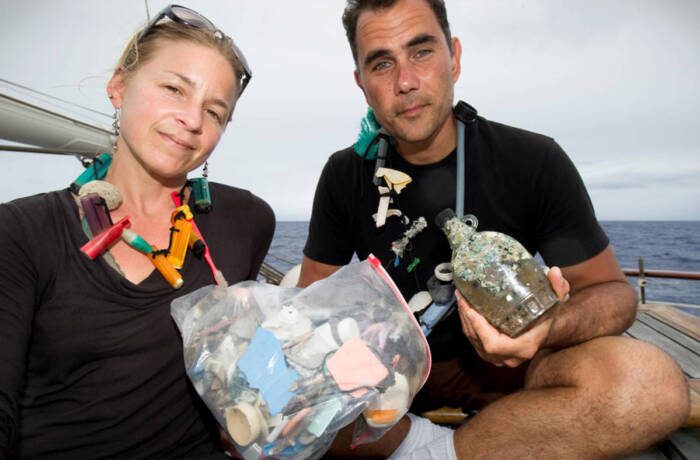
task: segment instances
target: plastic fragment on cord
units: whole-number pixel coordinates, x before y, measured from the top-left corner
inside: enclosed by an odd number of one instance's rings
[[[198,177],[190,180],[192,188],[192,195],[194,203],[194,210],[198,213],[209,213],[212,209],[212,202],[207,178],[203,177]]]
[[[401,171],[389,168],[382,167],[377,169],[375,173],[376,177],[384,178],[385,182],[387,183],[388,187],[398,194],[411,182],[412,182],[412,178],[407,174]]]
[[[94,158],[93,162],[74,180],[70,187],[71,191],[76,194],[78,194],[81,187],[90,181],[102,179],[105,175],[111,164],[112,160],[112,154],[104,153]]]
[[[111,226],[112,224],[106,209],[106,204],[103,198],[96,193],[91,193],[80,197],[80,203],[92,235],[97,235]]]
[[[170,248],[167,257],[168,261],[177,269],[181,269],[184,264],[188,248],[190,244],[193,227],[190,221],[183,219],[177,219],[171,228],[171,235]]]
[[[119,221],[95,236],[89,241],[81,247],[81,251],[87,255],[92,261],[109,248],[116,240],[120,238],[124,228],[128,227],[130,224],[130,216],[125,216]]]
[[[121,237],[125,242],[135,249],[145,254],[149,254],[153,251],[153,247],[142,237],[133,231],[129,229],[125,228],[122,233]]]
[[[159,250],[154,246],[152,246],[152,252],[147,256],[154,266],[164,278],[173,288],[178,289],[184,284],[184,280],[180,274],[172,265],[168,260],[164,252]]]

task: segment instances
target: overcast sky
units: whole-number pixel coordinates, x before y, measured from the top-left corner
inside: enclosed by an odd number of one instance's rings
[[[700,220],[700,2],[696,0],[547,0],[447,0],[452,33],[463,41],[462,72],[455,94],[475,106],[487,118],[552,136],[562,145],[582,173],[600,220]],[[352,75],[353,63],[340,20],[345,0],[180,0],[205,15],[234,38],[250,62],[255,77],[238,104],[233,121],[210,159],[210,179],[249,189],[271,203],[279,220],[308,220],[317,177],[330,154],[353,143],[366,106]],[[0,0],[0,77],[111,115],[104,87],[114,64],[129,36],[146,20],[144,1]],[[83,168],[73,157],[0,152],[0,201],[66,186]],[[150,0],[151,15],[168,2]]]

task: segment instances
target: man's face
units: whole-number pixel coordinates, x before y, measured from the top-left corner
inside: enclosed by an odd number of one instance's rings
[[[380,124],[401,143],[416,143],[430,141],[438,135],[452,119],[451,114],[455,83],[459,76],[460,45],[457,39],[453,39],[453,54],[431,7],[423,0],[400,0],[391,8],[362,12],[358,19],[356,32],[357,60],[356,81],[364,93],[368,104],[373,108]]]

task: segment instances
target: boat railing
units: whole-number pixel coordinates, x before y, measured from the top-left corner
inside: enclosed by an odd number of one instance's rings
[[[643,258],[639,258],[638,264],[638,268],[623,268],[622,270],[625,275],[639,278],[637,283],[639,290],[639,295],[641,303],[646,303],[646,294],[645,290],[647,283],[647,278],[666,278],[688,280],[700,280],[700,272],[677,271],[665,270],[658,270],[652,269],[648,270],[644,268],[644,262]],[[267,262],[263,262],[260,271],[260,275],[264,278],[266,282],[273,284],[279,284],[285,274]]]
[[[267,262],[264,261],[260,267],[259,274],[264,278],[266,282],[270,284],[279,285],[281,281],[285,274],[280,271]]]
[[[640,303],[646,303],[646,295],[645,290],[647,283],[647,277],[656,278],[666,278],[688,280],[700,280],[700,272],[673,271],[667,270],[646,270],[644,267],[644,260],[640,257],[638,260],[638,269],[626,268],[622,269],[623,273],[628,276],[638,277],[637,283],[639,290]]]

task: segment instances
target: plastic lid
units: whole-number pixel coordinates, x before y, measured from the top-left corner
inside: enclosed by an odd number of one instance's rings
[[[446,222],[450,219],[456,216],[453,210],[449,208],[446,208],[438,213],[436,216],[434,221],[439,228],[443,228]]]

